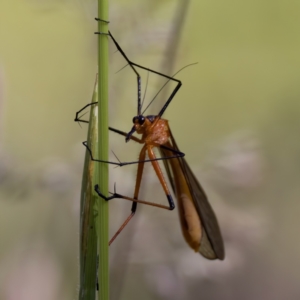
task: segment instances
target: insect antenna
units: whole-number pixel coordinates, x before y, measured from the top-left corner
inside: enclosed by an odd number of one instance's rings
[[[156,98],[158,95],[169,82],[172,79],[168,79],[159,90],[154,97],[147,106],[142,113],[144,115],[145,112],[153,102]],[[174,76],[176,76],[179,72],[188,67],[199,63],[197,61],[196,63],[192,63],[185,66],[180,69],[174,74],[170,77],[174,78]]]

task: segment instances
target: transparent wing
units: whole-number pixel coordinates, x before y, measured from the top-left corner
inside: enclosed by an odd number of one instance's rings
[[[208,201],[207,197],[203,189],[187,163],[184,158],[178,158],[182,171],[184,174],[197,211],[200,217],[202,223],[203,229],[203,234],[201,240],[199,252],[205,257],[209,259],[218,259],[223,260],[225,255],[224,248],[223,240],[215,214],[211,206]],[[176,196],[174,177],[173,179],[172,169],[170,164],[170,160],[163,160],[166,169],[167,175],[171,183],[172,188]],[[170,130],[171,135],[170,138],[171,142],[171,146],[174,150],[179,151],[178,147],[172,134]],[[167,157],[167,151],[160,147],[160,150],[162,157]]]

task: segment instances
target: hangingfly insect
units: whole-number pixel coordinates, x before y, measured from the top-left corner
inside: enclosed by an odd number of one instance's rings
[[[137,204],[141,203],[170,210],[174,209],[175,205],[167,183],[161,170],[158,160],[162,160],[173,191],[177,199],[181,227],[183,235],[186,241],[191,248],[205,257],[209,259],[224,259],[224,247],[221,234],[216,217],[208,201],[204,191],[184,158],[185,154],[180,151],[175,141],[167,120],[161,118],[163,114],[181,86],[181,81],[166,75],[134,63],[129,60],[110,32],[108,34],[137,77],[137,91],[138,95],[137,114],[132,120],[133,126],[128,133],[109,127],[110,130],[119,134],[125,136],[126,142],[132,140],[143,145],[139,155],[139,160],[132,162],[113,162],[98,160],[94,158],[90,149],[86,142],[83,143],[87,148],[90,153],[92,160],[122,166],[132,164],[138,164],[137,177],[135,185],[134,196],[130,197],[119,194],[114,191],[110,197],[103,195],[100,190],[98,184],[94,187],[99,196],[107,201],[116,198],[121,198],[127,200],[133,201],[130,215],[110,241],[110,245],[135,214],[137,208]],[[141,78],[136,69],[137,67],[161,76],[177,83],[171,94],[157,115],[143,115],[146,109],[142,112],[141,91]],[[138,199],[141,181],[145,162],[151,162],[153,167],[167,197],[168,205],[164,205],[150,202]],[[75,121],[88,122],[80,119],[79,115],[86,107],[96,103],[92,103],[87,105],[76,114]],[[159,149],[162,157],[156,157],[153,150],[155,147]],[[133,136],[135,132],[141,135],[141,139]],[[148,159],[145,158],[147,153]]]

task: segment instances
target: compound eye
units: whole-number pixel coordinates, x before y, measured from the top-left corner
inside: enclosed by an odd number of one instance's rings
[[[139,120],[138,121],[141,126],[145,121],[145,120],[144,116],[139,116]]]
[[[135,125],[136,122],[139,122],[139,118],[140,117],[137,116],[133,117],[132,121]]]

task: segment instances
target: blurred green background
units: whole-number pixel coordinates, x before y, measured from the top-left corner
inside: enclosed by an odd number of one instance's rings
[[[168,119],[177,142],[206,191],[218,217],[225,242],[226,261],[207,261],[190,250],[181,236],[177,213],[139,206],[137,215],[111,247],[111,299],[299,299],[300,265],[298,255],[300,248],[299,230],[300,126],[300,34],[300,1],[188,1],[119,0],[110,2],[110,30],[132,61],[170,75],[190,63],[199,62],[176,75],[184,84],[164,115]],[[96,29],[96,1],[2,0],[0,4],[0,276],[0,299],[36,300],[75,299],[79,289],[79,200],[84,151],[81,142],[85,140],[87,127],[74,124],[75,113],[91,100],[97,67],[97,37],[93,33]],[[110,126],[126,131],[130,131],[132,118],[136,113],[136,80],[129,68],[116,72],[126,64],[110,41]],[[110,190],[116,181],[119,193],[133,194],[136,166],[113,169],[110,173]],[[165,198],[152,169],[147,166],[141,198],[163,203]],[[122,161],[136,160],[140,146],[132,143],[125,144],[123,138],[111,134],[111,148]],[[130,212],[130,204],[115,199],[110,206],[111,236]],[[150,73],[145,103],[150,101],[164,81]],[[163,91],[147,113],[155,115],[172,89],[172,84]],[[142,72],[144,90],[147,74]]]

